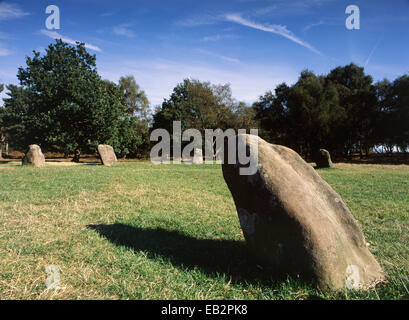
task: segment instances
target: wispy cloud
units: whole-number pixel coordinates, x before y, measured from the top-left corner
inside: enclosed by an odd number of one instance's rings
[[[278,6],[276,5],[272,5],[270,6],[259,8],[254,9],[252,13],[253,16],[261,16],[266,15],[276,10],[277,10]]]
[[[108,17],[112,16],[116,14],[116,11],[109,11],[111,12],[106,12],[101,14],[100,16],[103,17]]]
[[[237,38],[237,36],[229,34],[223,35],[217,34],[215,35],[207,36],[203,37],[202,41],[217,41],[229,39],[233,39]]]
[[[259,30],[272,33],[277,34],[290,40],[308,49],[317,54],[321,54],[322,53],[308,43],[298,37],[284,26],[282,25],[264,25],[253,22],[244,18],[239,14],[226,14],[226,20],[248,27]]]
[[[81,42],[83,41],[75,40],[71,39],[56,32],[42,29],[41,32],[43,34],[53,39],[60,39],[65,42],[70,44],[74,44],[74,46],[77,42]],[[85,47],[91,50],[92,50],[100,52],[102,51],[98,46],[90,45],[92,44],[85,43]]]
[[[322,20],[316,23],[312,23],[303,28],[304,33],[305,32],[314,27],[321,26],[319,25],[323,25],[326,23]]]
[[[190,17],[189,18],[177,21],[176,24],[179,25],[187,27],[193,27],[203,25],[209,25],[217,23],[223,20],[223,15],[202,14]]]
[[[2,47],[0,43],[0,56],[7,56],[11,54],[11,51],[6,48]]]
[[[135,36],[134,32],[130,29],[128,28],[132,25],[130,24],[124,24],[116,26],[113,29],[113,33],[120,36],[124,36],[130,38],[134,37]]]
[[[379,45],[383,37],[383,33],[380,38],[378,40],[374,47],[372,49],[364,64],[364,68],[366,68],[369,62],[372,57],[373,54]]]
[[[8,34],[3,32],[0,32],[0,39],[9,39],[10,38]]]
[[[4,2],[0,2],[0,20],[5,20],[19,18],[29,15],[29,13],[24,11],[14,4]]]
[[[234,63],[239,63],[240,61],[239,59],[235,58],[229,57],[222,55],[209,51],[201,49],[195,49],[196,52],[210,56],[223,60],[227,62]]]

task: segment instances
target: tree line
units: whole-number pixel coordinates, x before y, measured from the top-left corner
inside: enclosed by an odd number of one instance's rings
[[[364,69],[353,64],[333,69],[326,75],[317,75],[308,70],[302,71],[297,82],[289,87],[285,82],[261,96],[251,105],[233,99],[230,85],[217,85],[193,79],[185,79],[175,87],[169,97],[153,110],[144,92],[138,85],[133,76],[121,77],[118,84],[102,79],[97,71],[95,55],[90,55],[82,44],[71,46],[59,40],[48,46],[44,55],[33,51],[34,56],[26,58],[26,68],[20,67],[17,74],[20,85],[6,85],[8,98],[4,98],[4,106],[0,110],[1,144],[6,140],[15,149],[24,151],[29,144],[37,143],[45,150],[75,155],[74,160],[78,161],[81,153],[94,153],[98,144],[103,143],[112,145],[119,157],[148,157],[151,145],[149,137],[152,129],[163,128],[172,133],[172,121],[181,121],[182,129],[195,128],[203,133],[205,129],[243,129],[258,128],[260,136],[270,142],[285,145],[295,150],[310,160],[320,148],[325,148],[336,158],[348,158],[355,153],[366,155],[381,146],[390,152],[397,150],[403,152],[409,152],[409,75],[404,75],[391,82],[386,79],[375,83],[370,75],[365,74]],[[0,91],[5,88],[1,84]]]

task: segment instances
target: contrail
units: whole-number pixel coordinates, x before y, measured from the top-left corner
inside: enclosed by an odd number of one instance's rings
[[[370,60],[374,52],[379,45],[383,37],[383,34],[382,34],[375,45],[372,49],[368,57],[365,62],[364,67],[365,69]]]

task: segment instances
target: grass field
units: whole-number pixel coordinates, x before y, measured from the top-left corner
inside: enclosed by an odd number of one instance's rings
[[[50,165],[42,169],[24,168],[14,163],[0,165],[0,299],[304,299],[321,297],[327,299],[409,299],[409,166],[390,166],[337,164],[334,169],[324,169],[317,171],[343,198],[361,225],[372,252],[388,274],[388,285],[368,292],[324,292],[307,286],[296,279],[288,279],[283,282],[275,282],[261,269],[248,261],[243,239],[233,201],[223,178],[220,165],[167,165],[155,166],[148,162],[127,162],[111,168],[88,164],[72,166]],[[45,289],[46,269],[48,265],[57,265],[61,270],[61,288],[57,291]]]

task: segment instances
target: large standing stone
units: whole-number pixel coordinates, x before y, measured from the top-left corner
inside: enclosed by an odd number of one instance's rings
[[[22,165],[32,165],[36,167],[41,167],[45,166],[45,157],[41,150],[41,149],[38,145],[34,144],[30,145],[28,150],[22,160]]]
[[[327,150],[323,149],[320,149],[316,156],[316,157],[315,161],[318,168],[329,168],[333,166],[332,163],[331,159],[330,154]]]
[[[258,145],[258,168],[256,174],[249,176],[239,175],[240,164],[223,164],[223,175],[234,199],[242,229],[248,246],[260,263],[271,268],[274,275],[300,275],[303,279],[317,283],[322,288],[333,288],[366,289],[385,279],[383,271],[368,249],[368,245],[358,224],[338,194],[294,151],[283,146],[270,144],[257,137]],[[247,148],[252,143],[249,135],[245,135]]]
[[[195,148],[194,151],[193,164],[202,164],[203,162],[203,153],[201,148]]]
[[[102,164],[105,166],[111,166],[116,164],[117,162],[117,158],[113,149],[110,145],[109,145],[102,144],[98,145],[98,152],[100,156]]]

